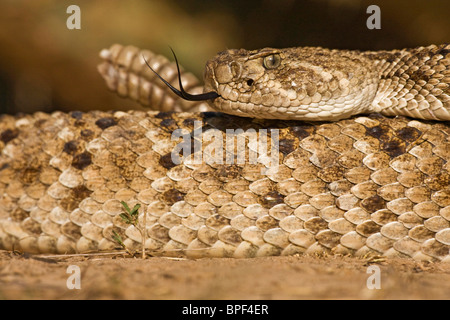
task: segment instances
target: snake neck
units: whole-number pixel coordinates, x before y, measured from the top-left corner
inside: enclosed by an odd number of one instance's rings
[[[390,116],[402,115],[415,118],[434,120],[450,120],[450,45],[433,45],[426,47],[420,47],[409,50],[379,51],[363,53],[366,57],[374,61],[374,67],[378,68],[380,77],[377,93],[371,105],[372,111],[381,113]]]

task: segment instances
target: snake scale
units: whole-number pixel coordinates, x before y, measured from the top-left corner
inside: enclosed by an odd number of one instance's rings
[[[231,50],[220,53],[206,65],[204,87],[189,73],[181,72],[181,83],[189,93],[215,92],[216,97],[206,102],[181,100],[160,81],[145,63],[174,85],[178,85],[176,65],[163,57],[135,47],[115,45],[101,52],[103,63],[98,67],[109,88],[158,111],[42,113],[0,116],[0,247],[36,253],[63,253],[111,250],[118,246],[112,238],[113,230],[122,236],[127,247],[137,250],[143,240],[137,229],[125,223],[119,216],[123,209],[119,201],[125,201],[131,206],[140,202],[140,223],[146,217],[146,248],[155,255],[199,257],[249,257],[306,253],[322,253],[364,256],[371,253],[386,256],[450,262],[450,126],[450,45],[388,51],[367,52],[330,50],[319,48],[264,49],[255,51]],[[194,152],[178,151],[180,162],[174,161],[173,151],[183,141],[193,147]],[[215,144],[229,138],[228,129],[234,129],[236,139],[243,138],[244,144]],[[258,144],[266,139],[269,152],[258,153]],[[183,132],[183,138],[173,139],[174,132]],[[242,155],[246,161],[237,162],[235,155]],[[207,111],[212,107],[227,114]],[[249,161],[255,153],[257,161]],[[194,157],[204,155],[200,162]]]

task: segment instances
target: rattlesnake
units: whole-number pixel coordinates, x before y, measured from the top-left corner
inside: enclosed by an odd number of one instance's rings
[[[10,116],[2,115],[0,121],[0,189],[0,247],[33,252],[82,252],[114,249],[117,245],[112,238],[112,230],[122,235],[127,248],[138,249],[142,240],[140,233],[120,218],[122,200],[131,205],[141,203],[140,221],[146,213],[146,248],[156,255],[178,255],[192,257],[248,257],[305,253],[349,254],[363,256],[369,253],[422,260],[450,261],[450,128],[448,123],[430,120],[450,120],[450,45],[444,45],[405,50],[366,52],[329,50],[320,48],[265,49],[256,51],[228,50],[207,63],[204,90],[192,74],[182,72],[182,83],[189,93],[217,92],[219,96],[209,102],[215,109],[248,118],[214,112],[196,113],[186,112],[212,110],[204,101],[181,101],[160,82],[146,64],[176,85],[176,66],[165,58],[139,48],[116,45],[100,53],[104,61],[98,68],[111,89],[160,111],[77,112]],[[182,140],[171,138],[183,128],[188,146],[201,146],[197,153],[182,152],[181,163],[174,161],[172,152]],[[236,129],[235,134],[246,139],[246,145],[230,147],[214,143],[230,136],[226,129]],[[249,163],[252,153],[265,138],[270,152],[257,154],[256,163]],[[238,163],[231,155],[244,155],[246,162]],[[195,156],[199,154],[212,156],[197,163]]]

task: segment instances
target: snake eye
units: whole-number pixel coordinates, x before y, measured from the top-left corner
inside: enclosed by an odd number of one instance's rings
[[[281,58],[279,54],[274,54],[264,57],[263,64],[263,66],[267,69],[273,69],[277,68],[280,64],[281,62]]]

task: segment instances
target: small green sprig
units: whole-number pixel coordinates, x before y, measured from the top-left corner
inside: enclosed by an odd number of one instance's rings
[[[132,256],[134,255],[133,252],[130,251],[123,242],[123,240],[121,236],[115,231],[114,230],[112,231],[113,235],[112,238],[127,251],[127,253],[131,255]]]
[[[121,202],[122,206],[125,208],[126,212],[122,213],[119,215],[125,223],[130,224],[136,227],[138,227],[138,211],[141,206],[140,204],[136,204],[131,211],[130,209],[126,202],[122,201]]]
[[[119,215],[123,221],[127,224],[132,225],[140,232],[142,239],[142,258],[145,259],[145,248],[146,234],[145,230],[146,222],[146,213],[144,216],[143,226],[140,225],[139,220],[139,215],[138,211],[142,205],[136,204],[131,210],[128,205],[125,201],[121,201],[122,206],[124,207],[125,211]],[[134,255],[126,246],[123,242],[122,238],[117,232],[113,231],[113,235],[112,238],[127,251],[130,255]]]

